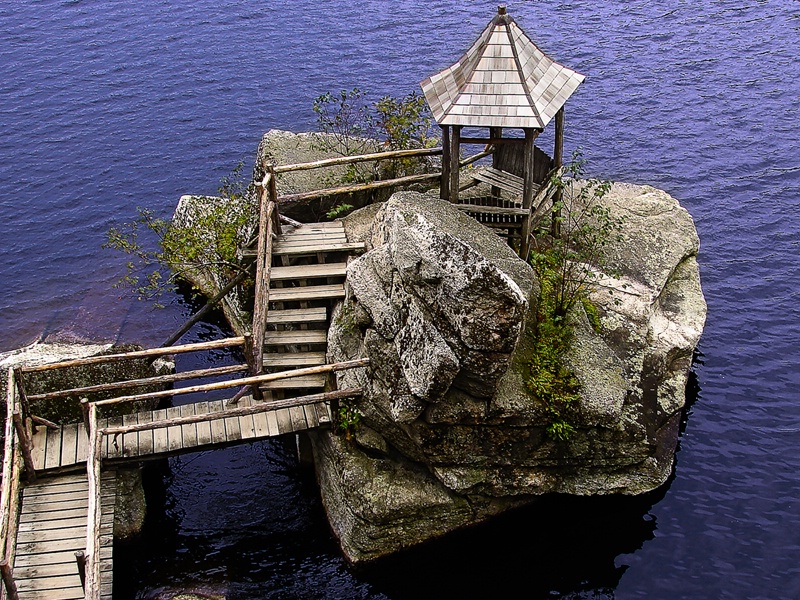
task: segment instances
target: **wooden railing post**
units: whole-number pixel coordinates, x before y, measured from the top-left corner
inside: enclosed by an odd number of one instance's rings
[[[17,391],[22,411],[23,421],[31,416],[31,412],[24,384],[22,371],[20,367],[14,367],[14,380],[17,387]]]
[[[85,600],[99,600],[101,583],[100,578],[100,524],[102,515],[100,497],[100,476],[102,432],[98,429],[97,414],[97,408],[95,404],[89,404],[90,440],[87,459],[88,493],[88,507],[85,560],[86,564],[85,587]]]
[[[0,563],[0,572],[5,586],[7,599],[10,600],[19,600],[19,597],[17,588],[13,578],[13,572],[12,568],[9,564],[7,559],[3,559]]]
[[[20,444],[25,465],[28,482],[36,482],[36,475],[32,454],[32,444],[29,438],[19,410],[13,410],[13,422]]]

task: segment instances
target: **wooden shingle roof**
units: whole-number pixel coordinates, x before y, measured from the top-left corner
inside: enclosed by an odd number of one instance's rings
[[[545,55],[506,12],[504,6],[500,6],[497,14],[472,46],[456,63],[439,73],[421,82],[421,87],[438,124],[480,127],[544,128],[586,77],[554,61]]]

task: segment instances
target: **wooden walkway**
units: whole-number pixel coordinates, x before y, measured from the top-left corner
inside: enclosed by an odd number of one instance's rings
[[[229,416],[230,411],[256,405],[250,396],[245,396],[234,407],[227,407],[224,401],[199,402],[171,408],[141,412],[117,418],[100,419],[98,423],[101,428],[137,424],[203,414],[219,414],[218,418],[209,421],[141,431],[115,436],[106,435],[101,450],[104,463],[128,459],[147,460],[187,451],[203,450],[211,446],[232,445],[328,425],[332,422],[330,408],[327,402],[268,411],[242,416]],[[34,437],[33,459],[37,473],[73,467],[86,463],[88,451],[88,437],[83,423],[65,425],[57,430],[40,427]]]
[[[86,546],[88,495],[88,483],[86,473],[44,479],[22,488],[22,508],[18,530],[14,566],[14,575],[21,600],[45,599],[54,600],[78,600],[84,597],[74,552],[84,550]],[[116,472],[110,471],[103,474],[101,482],[101,505],[102,509],[100,550],[101,566],[101,599],[111,599],[113,580],[113,527],[116,489]]]

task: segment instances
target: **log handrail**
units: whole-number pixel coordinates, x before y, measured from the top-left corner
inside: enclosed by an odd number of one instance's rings
[[[90,405],[88,410],[89,432],[89,444],[87,460],[88,498],[85,561],[85,579],[84,586],[85,600],[99,600],[101,587],[100,554],[100,525],[102,516],[100,480],[102,432],[98,429],[97,410],[96,405]]]
[[[357,184],[290,194],[286,194],[278,197],[279,202],[293,202],[302,201],[320,198],[328,196],[353,193],[357,192],[396,186],[435,181],[441,178],[441,172],[413,175],[361,184]]]
[[[31,373],[63,368],[96,364],[101,364],[107,362],[116,362],[131,359],[156,357],[196,351],[238,346],[243,345],[244,337],[238,337],[226,338],[209,342],[203,342],[135,351],[122,353],[88,357],[35,366],[22,367],[21,372],[26,373]]]
[[[441,155],[443,150],[440,146],[435,148],[429,148],[387,151],[350,156],[346,156],[320,160],[303,163],[275,166],[272,171],[277,174],[282,173],[351,164],[362,162],[388,160],[402,158]]]
[[[281,372],[277,373],[265,374],[238,379],[174,389],[119,397],[94,401],[90,405],[101,406],[180,395],[191,393],[213,391],[241,386],[256,386],[263,383],[284,379],[361,367],[369,365],[369,358],[355,360]]]
[[[83,394],[112,391],[120,389],[175,382],[219,375],[225,375],[248,370],[248,364],[237,364],[233,365],[188,371],[167,375],[156,376],[138,379],[127,380],[116,382],[62,390],[29,396],[29,400],[42,401]],[[32,417],[35,421],[38,417]]]
[[[13,575],[13,565],[16,542],[17,524],[17,514],[19,510],[19,479],[20,475],[19,460],[19,443],[14,425],[13,415],[17,410],[15,378],[14,369],[9,367],[7,382],[5,431],[3,464],[2,469],[2,485],[0,491],[0,577],[3,583],[0,593],[0,597],[10,600],[18,600],[18,594]]]

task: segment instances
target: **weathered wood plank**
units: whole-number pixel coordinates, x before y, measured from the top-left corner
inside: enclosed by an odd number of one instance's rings
[[[278,432],[280,434],[290,433],[293,431],[291,418],[289,413],[289,409],[280,409],[274,412],[277,420]]]
[[[227,441],[238,441],[242,438],[238,415],[237,417],[228,417],[224,419],[226,438]]]
[[[324,330],[296,330],[294,331],[271,331],[266,333],[264,341],[265,345],[292,345],[315,344],[323,344],[327,342],[327,332]]]
[[[318,417],[316,411],[315,405],[308,405],[301,407],[304,413],[308,428],[313,428],[319,425]]]
[[[325,387],[326,375],[309,375],[304,376],[278,380],[264,383],[264,389],[294,389],[317,388],[321,388]]]
[[[265,413],[267,419],[267,423],[270,436],[276,436],[280,434],[276,411],[270,411]]]
[[[123,456],[123,436],[108,435],[110,436],[102,436],[108,438],[108,451],[107,458],[119,458]],[[116,417],[111,417],[108,419],[107,426],[121,426],[123,423],[123,419],[120,415]],[[98,424],[98,427],[102,428],[102,425]]]
[[[139,442],[138,452],[140,456],[152,455],[154,451],[154,430],[148,430],[146,431],[139,431],[138,443]],[[147,411],[137,414],[137,423],[148,423],[153,421],[153,411]]]
[[[241,439],[251,439],[256,436],[255,423],[254,425],[253,415],[244,415],[239,417],[239,426],[241,434]],[[252,399],[250,396],[246,396],[240,400],[240,406],[252,406]]]
[[[308,429],[308,424],[306,418],[305,413],[302,406],[288,408],[289,412],[291,421],[292,431],[300,431]]]
[[[257,437],[267,437],[270,435],[267,414],[263,412],[252,414],[255,428],[255,433]]]
[[[123,455],[133,457],[139,455],[139,436],[138,432],[132,432],[122,436]],[[129,425],[138,423],[138,416],[135,414],[127,414],[123,416],[123,425]]]
[[[77,424],[67,424],[62,426],[63,432],[62,434],[61,465],[70,465],[76,463],[78,439],[77,437],[78,429]]]
[[[264,354],[264,367],[275,368],[305,366],[309,366],[322,365],[326,363],[326,352],[320,352],[282,353],[278,352]]]
[[[165,428],[167,432],[168,446],[169,451],[175,451],[180,450],[183,446],[182,429],[180,425]],[[171,407],[166,410],[166,419],[172,419],[180,416],[181,406],[176,407]]]
[[[183,448],[189,448],[196,447],[198,439],[197,426],[194,422],[187,424],[181,425],[183,445]],[[191,403],[180,406],[180,416],[195,416],[195,403]]]
[[[304,255],[315,254],[319,252],[356,252],[365,250],[365,245],[360,242],[355,243],[321,243],[317,245],[312,245],[300,247],[289,247],[282,249],[277,244],[273,251],[273,255]]]
[[[224,443],[226,439],[224,419],[220,418],[209,421],[211,432],[212,443]],[[221,413],[225,410],[222,401],[209,401],[209,413]]]
[[[33,445],[32,454],[35,469],[38,470],[44,469],[45,462],[46,446],[48,431],[46,427],[39,427],[32,438]]]
[[[295,309],[273,310],[269,311],[267,318],[267,324],[298,323],[327,322],[327,310],[322,306],[317,308],[307,308]]]
[[[273,281],[304,278],[309,279],[313,278],[345,276],[346,272],[347,264],[342,262],[337,263],[329,263],[302,265],[287,267],[273,267],[271,271],[271,278]]]
[[[35,568],[39,566],[43,566],[68,563],[75,566],[75,561],[74,550],[64,550],[41,554],[35,554],[20,556],[15,560],[15,568]],[[112,556],[112,546],[101,547],[100,553],[101,561],[109,560]]]
[[[343,284],[327,284],[319,285],[294,287],[274,288],[270,291],[270,301],[281,302],[311,300],[338,298],[343,298],[345,293]]]
[[[197,430],[197,438],[198,446],[210,445],[212,441],[212,431],[210,422],[202,422],[196,424]],[[209,412],[209,401],[201,401],[195,406],[196,414],[205,414]]]
[[[167,432],[167,428],[153,429],[153,454],[160,454],[166,452],[169,448]],[[166,409],[160,409],[153,411],[153,420],[158,421],[166,419]]]
[[[35,543],[44,543],[52,541],[69,540],[77,540],[86,536],[86,521],[74,520],[72,527],[45,529],[41,528],[37,529],[20,531],[18,535],[17,544],[21,545]]]
[[[82,422],[77,425],[77,440],[76,459],[76,463],[82,463],[86,462],[88,454],[88,435],[84,425]]]
[[[62,429],[54,430],[47,428],[47,445],[45,453],[44,469],[58,468],[61,464],[61,439]]]

